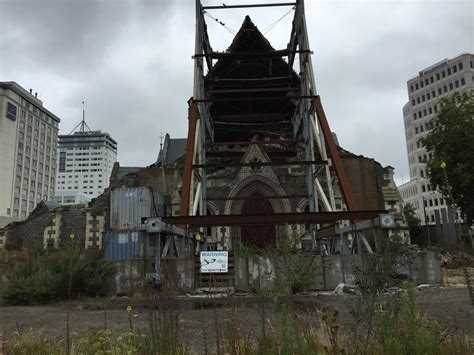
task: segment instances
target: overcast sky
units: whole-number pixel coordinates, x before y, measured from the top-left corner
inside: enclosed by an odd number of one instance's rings
[[[193,0],[0,0],[0,81],[15,81],[26,89],[37,92],[45,107],[61,118],[60,134],[68,134],[81,120],[83,99],[86,104],[86,120],[91,128],[109,132],[118,143],[120,165],[125,166],[147,166],[156,160],[161,135],[168,132],[174,138],[187,136],[187,100],[192,96],[195,10]],[[336,132],[341,146],[355,153],[374,158],[384,165],[394,166],[397,183],[408,181],[408,167],[404,134],[402,107],[407,101],[406,82],[422,69],[443,59],[474,51],[474,1],[383,1],[305,1],[306,15],[317,88],[320,95],[332,130]],[[211,43],[215,50],[225,50],[233,39],[232,30],[238,30],[246,14],[250,15],[257,27],[263,31],[284,15],[290,8],[277,7],[268,9],[209,10],[209,14],[225,23],[228,29],[206,16]],[[275,48],[284,49],[290,36],[292,12],[267,32],[267,37]],[[222,4],[222,0],[203,0],[204,5]],[[223,0],[229,5],[245,1]],[[259,0],[247,0],[253,4]]]

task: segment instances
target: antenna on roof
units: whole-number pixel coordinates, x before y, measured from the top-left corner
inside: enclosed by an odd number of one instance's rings
[[[162,149],[163,145],[163,137],[164,139],[163,134],[163,132],[161,132],[160,135],[159,139],[160,137],[160,150]]]
[[[79,130],[77,131],[81,132],[92,131],[85,121],[85,103],[86,102],[82,101],[83,110],[82,111],[82,121],[68,134],[71,134],[75,132],[78,127],[79,127]]]

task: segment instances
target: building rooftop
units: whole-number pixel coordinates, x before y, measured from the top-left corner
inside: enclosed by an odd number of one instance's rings
[[[59,123],[61,119],[48,110],[43,106],[43,102],[34,95],[31,91],[29,92],[22,87],[17,83],[13,81],[9,81],[7,82],[0,82],[0,88],[12,90],[13,91],[22,97],[30,103],[46,113],[54,120]]]

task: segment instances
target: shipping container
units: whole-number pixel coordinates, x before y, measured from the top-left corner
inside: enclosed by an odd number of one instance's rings
[[[104,237],[105,247],[104,259],[109,260],[130,260],[139,258],[141,245],[143,237],[143,232],[132,231],[114,232],[110,231],[105,233]]]
[[[110,228],[113,230],[135,230],[146,227],[142,223],[142,219],[148,217],[159,217],[165,215],[165,195],[146,187],[138,187],[136,188],[122,188],[112,190],[110,201]]]

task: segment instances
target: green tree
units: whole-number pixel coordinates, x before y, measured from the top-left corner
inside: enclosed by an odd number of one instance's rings
[[[438,114],[431,122],[430,131],[421,141],[431,156],[428,162],[428,172],[430,180],[433,186],[437,186],[446,199],[447,203],[460,209],[463,216],[468,224],[472,224],[474,217],[474,95],[456,93],[441,101],[441,109]]]
[[[421,221],[416,214],[413,205],[409,203],[404,205],[403,211],[405,216],[406,222],[410,232],[411,243],[416,244],[421,244],[421,236],[423,232],[421,225]]]

